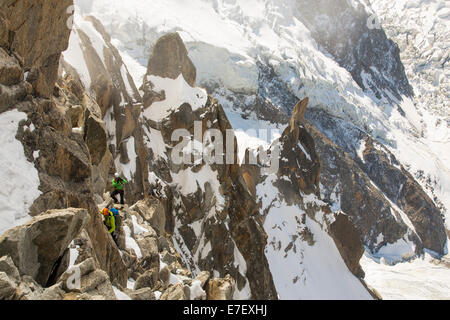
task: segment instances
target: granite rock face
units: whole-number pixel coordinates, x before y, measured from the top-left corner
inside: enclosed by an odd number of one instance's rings
[[[321,155],[322,173],[322,198],[333,205],[338,206],[348,215],[358,228],[364,244],[375,252],[384,245],[394,243],[403,238],[413,242],[416,246],[416,251],[420,253],[424,247],[440,253],[445,251],[445,227],[440,210],[406,169],[401,165],[390,151],[361,130],[342,120],[334,118],[322,111],[312,111],[306,114],[308,130],[314,138]],[[384,240],[380,242],[376,238],[382,233]]]
[[[24,225],[7,231],[0,240],[0,255],[10,255],[21,275],[26,275],[30,276],[43,286],[47,284],[53,270],[55,264],[62,255],[70,243],[88,222],[89,218],[87,211],[82,209],[67,209],[63,210],[55,210],[44,213],[34,218]]]
[[[306,1],[297,1],[300,20],[306,24],[311,31],[313,37],[319,45],[332,55],[339,65],[348,70],[360,87],[364,90],[372,91],[378,99],[386,98],[391,99],[383,90],[388,90],[400,101],[402,95],[410,97],[414,95],[413,90],[407,79],[404,67],[400,59],[400,51],[397,44],[388,38],[384,30],[379,26],[375,25],[374,20],[361,4],[357,3],[356,8],[346,0],[334,0],[330,1],[320,0],[313,3]]]
[[[148,62],[147,70],[151,70],[151,74],[161,77],[175,79],[181,74],[182,74],[187,83],[193,88],[196,84],[196,69],[189,57],[187,50],[181,38],[178,33],[170,33],[158,39],[153,48],[153,51]]]
[[[68,22],[71,15],[69,9],[73,4],[73,0],[53,0],[49,1],[45,0],[40,0],[31,2],[24,0],[1,0],[0,5],[4,18],[8,21],[7,28],[1,28],[3,43],[7,42],[6,48],[17,53],[23,60],[23,66],[25,70],[30,72],[29,78],[35,93],[40,96],[47,98],[51,96],[53,92],[53,86],[58,77],[57,70],[61,53],[67,48],[69,37],[71,30],[68,26]]]

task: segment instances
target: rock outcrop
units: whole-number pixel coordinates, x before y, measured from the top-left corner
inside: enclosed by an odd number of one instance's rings
[[[445,245],[445,229],[442,217],[438,208],[409,173],[400,164],[389,150],[362,131],[342,120],[336,119],[321,111],[312,111],[306,114],[307,121],[305,125],[308,131],[312,135],[321,154],[322,174],[321,172],[322,186],[321,193],[324,200],[348,214],[352,221],[358,228],[363,243],[375,253],[383,246],[395,243],[399,240],[403,239],[414,244],[416,253],[421,253],[424,247],[443,254]],[[383,240],[378,242],[381,233]]]
[[[359,263],[364,252],[364,247],[358,231],[355,226],[347,216],[346,216],[341,212],[336,215],[335,221],[330,226],[330,234],[333,238],[349,270],[356,276],[362,279],[364,278],[364,272]]]
[[[196,83],[196,69],[192,62],[188,56],[188,52],[181,38],[178,33],[170,33],[158,39],[153,48],[151,56],[149,60],[147,68],[153,75],[166,78],[176,79],[181,73],[185,80],[191,87],[195,87]],[[144,87],[147,85],[144,78]],[[144,96],[144,102],[145,100],[145,94]]]
[[[12,300],[14,297],[17,287],[17,285],[13,279],[9,278],[9,276],[4,272],[0,272],[0,299],[3,300]]]
[[[93,167],[99,166],[97,158],[92,159],[88,145],[98,147],[102,139],[92,144],[95,136],[106,136],[104,125],[95,125],[91,120],[101,121],[101,113],[97,104],[88,97],[70,78],[61,79],[55,87],[58,71],[60,52],[67,47],[70,31],[65,24],[67,16],[66,10],[72,1],[39,1],[33,4],[23,1],[4,1],[1,8],[8,8],[2,15],[2,24],[10,29],[1,29],[3,40],[5,31],[8,35],[8,41],[2,43],[2,65],[1,112],[11,109],[16,109],[27,114],[28,119],[19,124],[17,139],[23,144],[25,156],[35,167],[39,173],[40,187],[40,195],[30,207],[30,215],[36,216],[30,223],[9,231],[2,239],[2,254],[10,255],[22,274],[22,281],[18,286],[17,299],[31,298],[30,292],[38,292],[29,288],[47,285],[48,281],[55,282],[62,271],[60,267],[67,266],[68,261],[67,248],[72,240],[78,237],[79,232],[84,230],[91,245],[91,253],[98,262],[98,268],[107,272],[111,279],[124,284],[127,279],[126,268],[112,239],[105,229],[93,197]],[[87,226],[71,216],[79,217],[79,215],[91,220]],[[81,128],[81,135],[73,126],[75,117]],[[109,152],[103,139],[105,155]],[[24,14],[34,18],[24,20]],[[106,164],[108,174],[110,167],[109,160]],[[76,116],[76,109],[84,111]],[[29,72],[28,77],[24,77],[25,72]],[[40,32],[31,32],[34,28]],[[57,32],[48,32],[49,28]],[[48,215],[44,213],[53,209]],[[25,282],[24,277],[29,277]],[[85,119],[88,125],[84,125]]]
[[[236,279],[238,290],[242,290],[248,283],[252,291],[252,297],[262,299],[277,298],[264,253],[267,238],[260,222],[256,216],[258,209],[255,200],[249,192],[237,162],[236,147],[234,153],[227,155],[232,159],[234,164],[226,164],[225,156],[216,155],[222,164],[210,163],[192,158],[184,164],[175,164],[171,153],[151,154],[149,168],[165,186],[164,191],[168,199],[166,232],[174,235],[174,241],[188,250],[181,254],[189,267],[195,270],[197,266],[210,271],[216,270],[222,276],[229,274]],[[156,97],[148,100],[144,99],[144,129],[147,134],[147,148],[154,150],[171,150],[179,144],[171,140],[174,129],[184,129],[193,143],[205,143],[205,148],[212,148],[212,143],[203,141],[203,134],[209,129],[221,134],[225,146],[226,129],[231,130],[231,126],[222,108],[215,99],[207,95],[205,91],[192,86],[195,82],[194,72],[186,50],[178,35],[168,35],[157,42],[150,58],[147,79],[143,86],[144,97]],[[191,103],[183,103],[162,119],[157,118],[157,103],[162,108],[169,92],[159,90],[151,80],[153,76],[186,82],[187,89],[192,91],[196,97]],[[235,259],[235,252],[241,252],[248,268],[246,274],[242,274],[242,270],[232,263]],[[192,176],[189,190],[179,190],[182,182],[175,180],[184,176]],[[174,59],[167,49],[180,47],[178,56]],[[197,181],[203,175],[198,172],[211,176],[210,182]],[[202,251],[209,242],[211,247],[205,255],[198,257],[198,253]],[[164,69],[151,69],[158,61],[158,65],[171,66]],[[191,224],[197,224],[201,227],[194,231]],[[202,126],[201,131],[197,131],[195,123]],[[232,145],[237,145],[233,134]],[[175,78],[183,73],[183,79]],[[157,135],[161,140],[155,141]]]
[[[207,284],[206,288],[207,298],[209,300],[232,300],[235,288],[235,281],[228,275],[223,279],[210,279]]]
[[[257,196],[261,204],[261,213],[263,217],[264,227],[270,240],[265,252],[275,278],[275,284],[282,299],[303,299],[302,291],[309,282],[312,291],[317,290],[322,292],[334,289],[318,279],[329,275],[308,266],[315,257],[321,255],[321,248],[324,243],[332,243],[336,250],[330,248],[326,258],[322,256],[320,264],[328,263],[334,266],[333,269],[344,268],[349,270],[349,274],[343,276],[351,278],[355,276],[362,282],[357,285],[359,289],[359,299],[370,299],[372,296],[363,282],[364,274],[359,264],[364,248],[356,228],[350,220],[345,220],[343,215],[335,212],[324,202],[320,200],[321,182],[320,178],[321,164],[316,148],[315,141],[307,129],[307,122],[304,117],[310,99],[306,98],[296,104],[291,120],[280,138],[274,141],[268,151],[272,153],[280,149],[279,168],[277,172],[261,176],[256,182]],[[243,169],[255,178],[259,175],[252,166],[246,165]],[[340,298],[356,288],[350,286],[340,292]],[[300,268],[285,269],[283,265],[291,265],[300,263]]]
[[[47,284],[55,265],[70,243],[87,223],[89,218],[87,211],[82,209],[67,209],[65,210],[55,210],[44,213],[34,218],[24,225],[7,231],[0,240],[0,256],[6,255],[10,255],[15,264],[18,268],[21,275],[26,275],[30,276],[43,286]]]
[[[8,22],[3,22],[7,27],[0,30],[3,46],[6,42],[6,48],[14,52],[22,58],[24,71],[29,72],[28,80],[33,86],[34,91],[37,95],[48,98],[53,94],[53,88],[58,76],[57,72],[61,53],[67,48],[69,37],[71,30],[68,26],[70,15],[68,8],[73,4],[73,0],[64,0],[60,1],[54,0],[40,0],[31,2],[26,0],[1,0],[0,5],[4,17]]]
[[[84,114],[77,127],[82,127],[93,160],[94,172],[94,192],[101,196],[104,190],[109,188],[111,179],[111,162],[114,162],[115,170],[120,172],[129,180],[134,182],[126,186],[126,191],[130,196],[129,202],[135,202],[144,197],[148,190],[147,167],[141,164],[146,157],[143,146],[142,135],[139,117],[141,105],[141,97],[127,68],[118,51],[111,42],[111,38],[104,29],[102,24],[94,17],[89,16],[84,19],[75,23],[69,47],[61,60],[60,71],[68,85],[69,89],[81,102],[82,107],[73,112],[74,118],[78,119],[80,114]],[[86,69],[74,68],[79,65],[78,55],[73,53],[81,52],[84,59]],[[139,157],[128,157],[129,152],[133,154],[138,153]],[[103,143],[106,134],[106,144]],[[137,168],[132,171],[128,168]],[[85,127],[91,125],[90,129]],[[107,126],[102,128],[98,126]]]
[[[315,149],[315,144],[313,139],[303,126],[303,122],[309,100],[305,98],[295,106],[290,124],[285,130],[280,140],[281,147],[279,176],[287,176],[289,179],[280,182],[279,188],[283,189],[282,193],[287,197],[288,202],[292,201],[290,194],[294,197],[300,195],[300,193],[320,195],[319,181],[320,179],[320,161]]]

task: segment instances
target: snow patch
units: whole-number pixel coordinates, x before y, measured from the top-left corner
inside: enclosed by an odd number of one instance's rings
[[[165,91],[166,100],[162,101],[154,102],[151,106],[144,111],[144,117],[153,121],[160,122],[180,107],[183,103],[188,103],[194,111],[205,106],[207,101],[207,94],[205,90],[200,88],[193,88],[187,83],[182,74],[180,74],[177,79],[164,78],[151,75],[146,79],[154,84],[153,90],[157,92]]]
[[[119,300],[133,300],[130,297],[116,287],[114,285],[113,288],[115,295],[118,301]]]
[[[0,144],[2,147],[2,154],[0,158],[0,168],[2,168],[3,185],[0,191],[0,203],[2,204],[0,208],[0,236],[8,229],[21,225],[31,219],[29,215],[29,210],[34,201],[42,194],[39,190],[40,182],[38,172],[33,163],[29,162],[25,155],[23,145],[16,138],[18,128],[20,121],[27,119],[27,115],[16,110],[12,110],[0,114],[0,126],[2,130],[0,137]]]
[[[126,237],[126,248],[129,248],[134,250],[138,259],[141,259],[143,256],[140,248],[134,238],[132,238],[130,229],[128,226],[124,226],[124,229]]]

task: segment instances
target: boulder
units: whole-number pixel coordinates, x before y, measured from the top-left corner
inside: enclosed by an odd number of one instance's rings
[[[78,291],[82,293],[91,292],[100,289],[107,289],[104,283],[109,284],[111,290],[113,290],[107,274],[102,270],[97,269],[81,278],[81,289]]]
[[[138,260],[134,251],[135,250],[129,249],[124,249],[126,250],[122,250],[122,259],[128,270],[135,271],[136,271],[138,264]]]
[[[0,240],[0,255],[10,255],[12,259],[22,275],[28,275],[45,287],[58,259],[62,256],[72,240],[78,235],[89,219],[88,212],[84,209],[77,209],[72,208],[63,210],[50,210],[32,219],[24,225],[8,230]]]
[[[0,272],[4,272],[5,273],[10,277],[14,279],[19,281],[20,280],[20,276],[19,272],[10,256],[4,256],[0,258]]]
[[[15,281],[15,280],[10,277],[4,272],[0,272],[0,300],[9,300],[13,299],[16,291],[17,285]]]
[[[17,300],[37,300],[42,294],[44,290],[43,290],[42,286],[37,283],[32,277],[25,275],[26,276],[22,276],[22,280],[17,287],[14,299]]]
[[[32,89],[30,84],[26,82],[22,82],[16,85],[7,86],[0,84],[0,113],[7,111],[8,109],[12,107],[17,103],[24,100],[27,96],[27,95],[31,93]]]
[[[160,266],[160,258],[158,253],[149,253],[145,252],[144,254],[145,254],[143,258],[139,259],[138,267],[142,273],[146,271],[151,269],[155,269],[159,270]]]
[[[40,172],[53,176],[61,178],[65,182],[76,183],[80,183],[84,182],[91,177],[92,168],[89,157],[88,151],[85,145],[67,137],[60,132],[46,128],[41,133],[39,144],[40,156],[38,160],[38,168]],[[66,122],[68,120],[62,119]]]
[[[153,269],[148,270],[142,275],[138,277],[135,283],[134,288],[135,291],[140,289],[143,288],[152,288],[155,286],[159,279],[159,269],[155,268],[151,268]]]
[[[204,288],[206,283],[207,283],[210,278],[210,272],[206,271],[203,271],[199,273],[194,280],[195,281],[200,281],[202,289],[203,288]]]
[[[96,266],[94,258],[90,258],[83,261],[83,262],[73,266],[64,272],[61,276],[58,281],[58,283],[61,283],[63,287],[62,288],[66,291],[70,291],[69,285],[74,275],[76,269],[80,277],[84,276],[91,273],[92,272],[96,269]]]
[[[161,251],[165,250],[170,251],[171,247],[170,243],[169,242],[166,237],[161,236],[159,237],[158,238],[158,245],[159,251]]]
[[[41,300],[48,300],[46,301],[53,300],[51,301],[59,300],[63,300],[65,293],[65,292],[62,287],[62,283],[58,283],[44,290],[44,292],[36,299]]]
[[[159,277],[163,284],[167,284],[169,282],[170,278],[170,274],[171,274],[169,269],[168,266],[164,266],[160,271],[159,273]]]
[[[235,281],[229,274],[224,278],[217,278],[211,279],[207,282],[205,290],[207,295],[207,300],[232,300],[233,298],[235,287]]]
[[[138,300],[145,301],[156,300],[155,296],[151,289],[149,288],[141,288],[141,289],[134,291],[130,291],[126,294],[133,300]]]
[[[22,81],[24,73],[23,74],[23,69],[20,65],[19,61],[14,57],[7,54],[4,50],[0,48],[0,84],[8,86],[15,85]]]
[[[91,164],[95,166],[100,164],[100,163],[108,149],[107,146],[107,134],[105,125],[103,121],[93,116],[89,116],[86,121],[85,128],[85,140],[88,147],[91,158]]]
[[[177,262],[177,257],[166,251],[163,251],[162,255],[161,253],[161,261],[169,265],[170,265]]]
[[[59,281],[63,290],[67,293],[73,293],[78,294],[75,299],[89,299],[96,296],[101,296],[105,299],[110,300],[115,300],[115,294],[108,274],[104,271],[99,269],[95,269],[95,262],[93,258],[91,258],[78,265],[73,266],[62,275]]]
[[[138,244],[144,256],[147,256],[158,255],[158,245],[157,240],[153,235],[152,233],[145,233],[147,234],[140,235],[136,235],[135,237]]]
[[[162,294],[160,298],[160,300],[189,300],[190,298],[190,291],[188,286],[184,286],[183,284],[179,283],[180,284],[170,286],[170,287],[165,290]]]
[[[156,231],[159,236],[164,236],[165,234],[166,215],[165,211],[164,206],[160,201],[141,200],[131,207],[130,206],[130,211],[136,211],[144,220],[150,224],[152,228]]]

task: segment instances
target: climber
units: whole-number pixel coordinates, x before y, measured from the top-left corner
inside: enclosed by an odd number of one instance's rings
[[[120,230],[121,222],[121,218],[119,212],[116,208],[113,208],[109,211],[113,214],[115,221],[116,231],[118,232]]]
[[[116,243],[117,245],[117,239],[115,231],[116,231],[116,220],[114,212],[111,211],[106,208],[105,208],[100,212],[103,214],[104,218],[104,223],[105,225],[108,229],[108,231],[111,235]]]
[[[112,184],[114,188],[114,190],[111,195],[115,203],[118,203],[117,197],[116,199],[117,194],[120,194],[121,204],[122,205],[124,205],[124,185],[128,183],[126,180],[121,178],[118,172],[117,174],[116,172],[115,177],[112,181]]]

